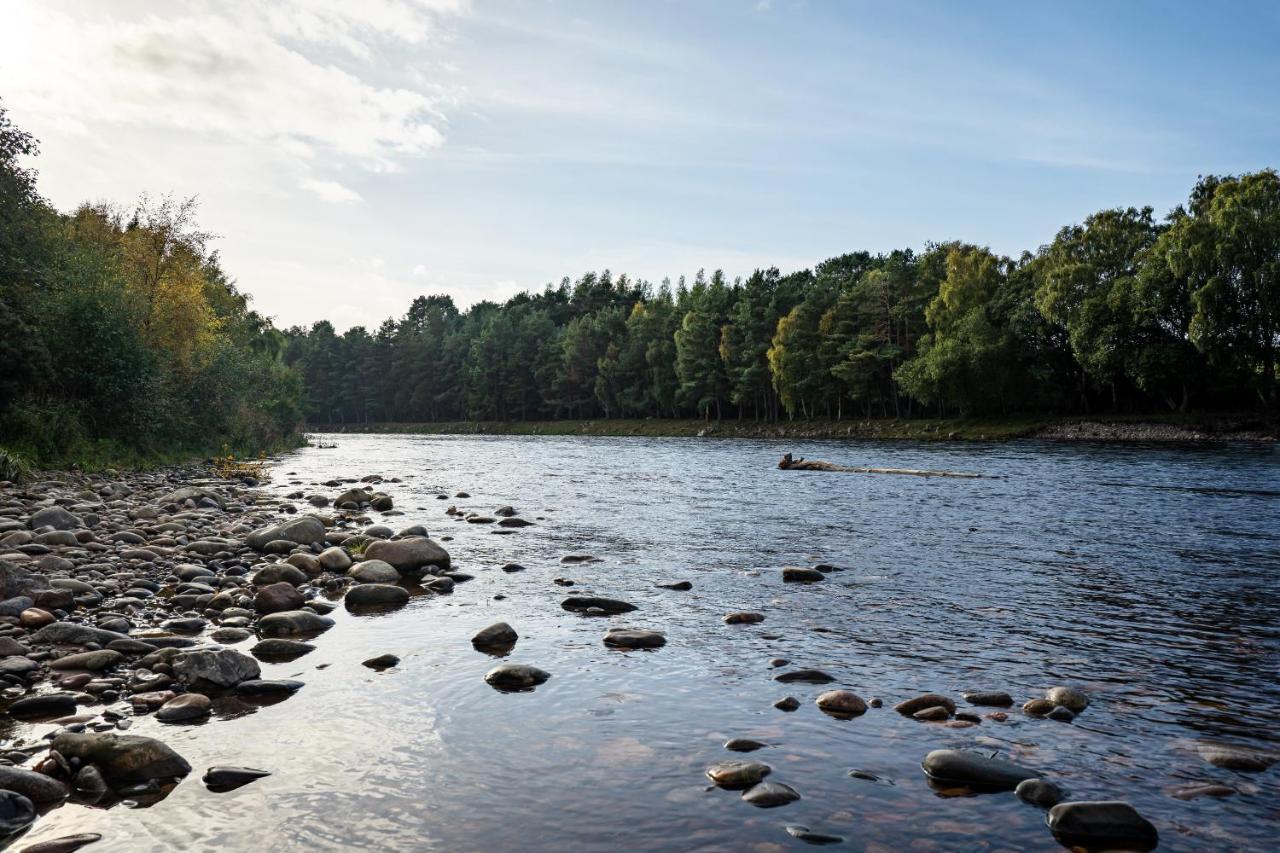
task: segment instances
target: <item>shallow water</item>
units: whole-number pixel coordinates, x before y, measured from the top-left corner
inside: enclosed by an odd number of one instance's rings
[[[192,727],[139,719],[130,732],[163,736],[196,768],[166,799],[147,809],[64,807],[49,814],[18,846],[85,830],[105,834],[93,851],[194,849],[325,850],[801,849],[787,824],[841,836],[852,850],[1055,850],[1043,813],[1007,793],[946,798],[928,786],[918,764],[932,748],[980,748],[1043,771],[1078,799],[1127,799],[1160,829],[1162,850],[1269,849],[1280,827],[1280,767],[1250,775],[1214,768],[1196,755],[1195,743],[1209,739],[1280,752],[1280,496],[1280,449],[1270,446],[1148,447],[1065,444],[909,444],[719,440],[341,435],[336,449],[300,451],[277,465],[271,489],[280,495],[333,477],[396,476],[394,528],[422,522],[475,580],[442,597],[421,596],[396,613],[354,617],[341,610],[316,651],[292,663],[264,665],[264,677],[299,677],[307,686],[286,702]],[[886,707],[847,722],[824,716],[811,700],[826,687],[774,683],[770,657],[828,670],[848,689],[892,703],[924,691],[1007,690],[1021,703],[1055,684],[1077,685],[1092,696],[1092,705],[1072,724],[1026,718],[1014,707],[1007,722],[956,730],[903,718]],[[760,810],[706,783],[704,767],[737,755],[720,746],[729,737],[752,737],[772,745],[754,754],[804,798],[783,808]],[[494,660],[472,649],[471,634],[498,619],[512,623],[521,637],[509,660],[542,666],[553,678],[531,693],[499,694],[481,679]],[[847,464],[975,471],[1001,478],[972,480],[778,471],[775,460],[785,450]],[[509,503],[538,524],[505,536],[443,515],[448,505],[487,512]],[[274,775],[230,793],[211,794],[198,779],[212,763],[270,768]],[[600,640],[613,624],[665,630],[669,645],[654,652],[611,652]],[[608,619],[580,617],[559,608],[563,596],[591,593],[630,600],[639,611]],[[779,567],[823,562],[848,568],[811,587],[781,583]],[[1230,799],[1175,800],[1171,788],[1218,781],[1243,791]],[[739,608],[765,612],[763,624],[725,626],[720,617]],[[359,662],[384,651],[400,655],[401,666],[376,674]],[[771,707],[784,694],[800,698],[801,710],[788,714]],[[597,555],[598,564],[561,565],[571,552]],[[686,579],[693,592],[659,590],[653,584]],[[855,767],[879,776],[879,782],[849,777]],[[498,568],[511,560],[529,570],[507,575]],[[578,582],[570,591],[552,583],[558,576]],[[437,500],[464,489],[471,498]]]

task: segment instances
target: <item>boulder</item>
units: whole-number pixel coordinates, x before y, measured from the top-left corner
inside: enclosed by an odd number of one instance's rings
[[[254,600],[254,608],[257,613],[267,614],[300,609],[304,602],[304,598],[294,585],[286,581],[282,581],[259,588]]]
[[[188,689],[199,690],[231,688],[243,681],[258,678],[261,672],[258,662],[252,657],[230,648],[189,649],[173,658],[172,665],[174,677]]]
[[[359,583],[397,583],[401,578],[400,572],[384,560],[370,559],[355,564],[349,568],[347,574]]]
[[[246,536],[246,543],[256,550],[263,551],[269,542],[283,541],[292,542],[296,544],[313,545],[323,544],[325,539],[325,528],[321,519],[313,515],[302,515],[277,524],[258,529]]]
[[[32,530],[47,526],[59,530],[74,530],[84,526],[81,519],[60,506],[49,506],[36,511],[30,516],[29,525]]]
[[[391,565],[404,576],[418,576],[434,568],[442,572],[450,570],[451,562],[448,552],[436,542],[426,537],[408,537],[403,539],[389,540],[378,540],[369,544],[364,553],[365,560],[381,560]]]
[[[51,748],[67,759],[78,759],[82,764],[89,763],[96,765],[106,780],[113,785],[146,782],[150,780],[163,780],[184,776],[191,771],[190,765],[178,754],[163,742],[144,736],[107,733],[77,733],[65,732],[53,737]]]

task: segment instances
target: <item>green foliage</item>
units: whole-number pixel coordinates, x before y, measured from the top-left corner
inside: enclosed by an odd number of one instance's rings
[[[24,457],[13,451],[0,446],[0,481],[8,481],[21,484],[30,478],[33,472],[32,466]]]

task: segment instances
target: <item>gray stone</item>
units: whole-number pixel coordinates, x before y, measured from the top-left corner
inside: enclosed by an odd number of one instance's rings
[[[264,637],[282,637],[313,634],[321,632],[333,626],[334,620],[306,610],[296,610],[265,615],[259,620],[258,627],[259,634]]]
[[[743,793],[741,799],[757,807],[764,808],[771,808],[781,806],[801,799],[799,793],[789,786],[782,783],[765,781],[754,785]]]
[[[955,783],[1002,790],[1012,790],[1025,779],[1040,778],[1040,773],[1002,759],[988,757],[974,752],[946,749],[929,752],[922,765],[925,773],[932,779],[942,782]]]
[[[279,660],[286,661],[295,659],[315,649],[314,645],[300,641],[284,639],[267,639],[259,642],[249,651],[256,657],[266,660]]]
[[[84,526],[81,519],[60,506],[50,506],[38,510],[32,514],[29,520],[29,525],[32,530],[48,526],[58,530],[74,530]]]
[[[404,576],[418,576],[433,568],[442,572],[450,570],[451,562],[448,552],[436,542],[426,537],[408,537],[403,539],[374,541],[368,545],[364,553],[365,560],[381,560],[391,565]]]
[[[1064,793],[1059,786],[1049,781],[1037,778],[1030,778],[1024,780],[1017,785],[1015,791],[1016,796],[1023,801],[1047,809],[1056,805],[1064,798]]]
[[[371,559],[357,563],[349,568],[347,574],[360,583],[396,583],[402,578],[399,571],[384,560]]]
[[[945,708],[949,714],[953,714],[956,707],[954,701],[947,697],[931,693],[927,693],[896,704],[893,709],[904,716],[913,716],[918,712],[925,709],[939,706]]]
[[[103,649],[64,656],[50,662],[49,668],[59,670],[76,670],[99,671],[113,667],[124,661],[124,656],[119,652],[107,649]]]
[[[389,584],[369,583],[353,585],[346,594],[344,602],[349,609],[355,607],[392,606],[399,606],[407,603],[410,597],[408,591],[402,587]]]
[[[1155,827],[1138,813],[1130,804],[1118,801],[1082,801],[1057,804],[1048,813],[1048,824],[1057,839],[1066,846],[1094,849],[1151,850],[1158,845],[1158,833]]]
[[[63,732],[52,739],[51,748],[68,759],[79,759],[81,763],[91,763],[97,766],[107,781],[113,784],[143,782],[184,776],[191,771],[190,765],[172,749],[161,741],[143,736],[94,733],[90,734]]]
[[[761,782],[773,770],[770,766],[761,762],[750,760],[730,760],[717,763],[707,768],[705,773],[712,782],[719,787],[732,789],[743,788],[748,788]]]
[[[562,609],[573,612],[582,612],[590,610],[597,610],[602,611],[606,614],[618,614],[635,611],[638,607],[627,602],[614,599],[598,597],[571,596],[562,602]]]
[[[505,652],[513,648],[518,640],[518,634],[510,625],[504,622],[498,622],[483,629],[473,636],[472,643],[475,648],[485,651],[494,651]]]
[[[619,628],[613,628],[608,631],[603,640],[604,644],[613,648],[630,649],[652,649],[661,647],[666,644],[666,638],[662,633],[650,630]]]
[[[258,678],[261,672],[258,662],[252,657],[230,648],[210,648],[185,651],[173,658],[172,666],[174,677],[189,689],[199,690],[231,688],[243,681]]]
[[[29,769],[0,765],[0,789],[13,791],[26,797],[36,804],[42,804],[60,802],[71,793],[65,784],[45,774]]]
[[[545,682],[549,678],[550,674],[534,666],[521,664],[508,663],[497,666],[487,672],[484,677],[485,681],[497,689],[506,691],[530,689]]]
[[[198,693],[186,693],[174,697],[165,703],[156,713],[156,719],[165,722],[179,722],[204,717],[210,713],[212,703],[208,697]]]
[[[816,700],[817,707],[824,712],[839,717],[850,717],[862,715],[866,712],[868,706],[864,700],[853,692],[846,690],[832,690],[820,694]]]
[[[1088,697],[1081,691],[1068,687],[1058,686],[1047,690],[1045,698],[1057,705],[1069,709],[1073,714],[1077,714],[1085,710],[1089,703]]]
[[[318,517],[311,515],[302,515],[277,524],[261,528],[246,536],[246,543],[256,550],[263,551],[269,542],[285,541],[297,544],[314,545],[324,544],[325,534],[324,524]]]

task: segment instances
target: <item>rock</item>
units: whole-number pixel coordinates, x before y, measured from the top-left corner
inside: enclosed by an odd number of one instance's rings
[[[352,566],[352,558],[343,547],[334,546],[326,549],[319,554],[317,558],[320,565],[325,571],[336,572],[345,572]]]
[[[222,792],[230,791],[272,774],[268,771],[245,767],[225,766],[215,766],[207,769],[202,779],[203,783],[211,790]]]
[[[263,698],[290,695],[306,685],[303,681],[292,679],[251,679],[239,683],[236,687],[236,695],[254,698]]]
[[[1197,745],[1197,751],[1204,760],[1213,765],[1225,769],[1248,772],[1263,772],[1276,762],[1276,756],[1246,749],[1242,747],[1224,744],[1202,743]]]
[[[504,653],[511,650],[518,640],[518,634],[510,625],[504,622],[497,622],[483,629],[473,636],[472,643],[475,648],[482,651]]]
[[[946,749],[940,749],[929,752],[921,766],[930,778],[940,782],[955,783],[990,789],[1011,790],[1024,780],[1039,778],[1040,773],[1002,759],[988,757],[974,752]]]
[[[764,614],[756,612],[733,612],[724,616],[722,621],[726,624],[732,625],[737,624],[752,624],[764,621]]]
[[[264,660],[281,661],[293,660],[315,649],[314,645],[299,641],[284,639],[269,639],[258,642],[250,651],[254,656]]]
[[[83,847],[101,840],[102,835],[98,833],[82,833],[60,837],[23,847],[20,853],[73,853]]]
[[[1088,697],[1080,691],[1068,687],[1058,686],[1047,690],[1045,698],[1055,705],[1065,707],[1073,713],[1077,714],[1085,710],[1089,703]]]
[[[608,631],[603,640],[604,644],[613,648],[630,649],[652,649],[662,647],[667,643],[664,634],[655,631],[638,629],[613,628]]]
[[[410,597],[408,591],[402,587],[389,584],[371,583],[353,585],[346,594],[344,602],[348,609],[360,607],[393,606],[399,606],[407,603]]]
[[[949,714],[954,713],[956,707],[954,701],[938,694],[928,693],[904,701],[894,706],[894,710],[905,716],[913,716],[918,711],[937,706],[945,708]]]
[[[52,738],[51,748],[66,758],[96,765],[112,787],[119,783],[136,783],[184,776],[191,771],[190,765],[172,749],[161,741],[143,736],[94,733],[86,734],[65,732]]]
[[[65,784],[43,773],[24,768],[0,765],[0,789],[16,792],[27,798],[37,805],[60,802],[71,793]]]
[[[12,703],[7,710],[8,714],[17,719],[36,719],[74,715],[76,708],[76,700],[74,694],[68,693],[47,693],[21,698]]]
[[[794,824],[785,825],[785,830],[791,836],[806,843],[813,845],[820,845],[839,844],[845,841],[843,837],[816,832],[806,826]]]
[[[691,590],[693,585],[690,581],[678,581],[673,583],[663,584],[656,584],[656,587],[670,590],[679,591],[686,591]]]
[[[381,670],[397,666],[400,662],[400,658],[393,654],[388,653],[364,660],[361,665],[376,670]]]
[[[1157,829],[1128,803],[1117,801],[1081,801],[1057,804],[1048,813],[1048,824],[1057,839],[1066,846],[1094,849],[1152,850],[1158,845]]]
[[[860,697],[849,690],[832,690],[820,694],[816,700],[817,707],[824,712],[835,716],[846,717],[858,716],[866,712],[868,704]]]
[[[123,661],[124,657],[121,653],[107,649],[68,655],[49,662],[50,669],[63,670],[77,670],[100,671],[114,667]]]
[[[38,592],[49,588],[49,582],[45,577],[31,573],[11,562],[0,560],[0,601],[21,596],[32,597]]]
[[[259,620],[258,629],[260,635],[267,638],[314,634],[324,631],[333,626],[334,620],[306,610],[295,610],[265,615]]]
[[[72,786],[81,799],[85,799],[91,802],[96,802],[109,794],[110,790],[100,771],[91,763],[80,768],[72,780]]]
[[[1189,800],[1205,796],[1220,797],[1232,796],[1238,793],[1235,789],[1225,785],[1217,784],[1202,784],[1178,787],[1169,793],[1175,798]]]
[[[211,701],[208,697],[198,693],[187,693],[176,696],[165,703],[156,713],[156,719],[165,722],[176,722],[189,720],[207,716],[211,710]]]
[[[5,790],[0,790],[0,838],[7,838],[16,834],[24,829],[34,821],[36,816],[35,806],[28,798],[16,792]]]
[[[231,688],[243,681],[258,678],[261,672],[260,666],[254,658],[229,648],[211,648],[185,651],[173,658],[172,665],[174,677],[189,689],[199,690]]]
[[[517,563],[507,563],[502,566],[501,569],[504,573],[516,573],[526,571],[525,567]]]
[[[305,553],[293,553],[288,556],[284,562],[299,569],[309,578],[317,577],[324,572],[319,560],[315,556]]]
[[[295,587],[307,583],[308,577],[305,572],[293,565],[285,562],[266,565],[256,572],[251,580],[255,586],[262,587],[274,585],[278,583],[287,583]]]
[[[32,514],[29,520],[29,526],[33,531],[43,527],[51,527],[57,530],[72,531],[84,526],[81,519],[60,506],[50,506],[38,510]]]
[[[454,578],[447,576],[441,576],[439,577],[433,577],[422,581],[421,584],[424,588],[438,594],[447,594],[452,592],[455,584]]]
[[[216,492],[198,486],[185,486],[161,496],[157,502],[162,506],[172,504],[182,505],[188,500],[198,503],[203,499],[209,500],[221,507],[225,507],[225,500]]]
[[[599,610],[612,615],[635,611],[637,607],[627,602],[613,599],[597,597],[572,596],[565,599],[562,603],[562,608],[567,611],[574,612],[583,612],[589,610]]]
[[[561,564],[577,564],[601,562],[600,558],[591,555],[581,554],[572,554],[561,557]]]
[[[1045,716],[1057,706],[1051,701],[1047,699],[1032,699],[1022,705],[1022,710],[1027,714],[1033,716]]]
[[[495,667],[487,672],[484,677],[485,681],[497,689],[505,691],[514,691],[530,689],[545,682],[551,676],[546,672],[530,665],[506,663]]]
[[[378,583],[385,584],[398,582],[401,578],[400,572],[388,563],[381,560],[367,560],[354,564],[346,573],[360,583]]]
[[[782,577],[784,582],[791,583],[813,583],[825,580],[825,575],[821,572],[815,569],[800,567],[785,567],[782,571]]]
[[[769,745],[752,739],[744,738],[733,738],[724,743],[724,748],[731,751],[744,752],[751,752],[768,746]]]
[[[823,684],[835,681],[834,677],[827,673],[816,669],[796,669],[776,675],[774,680],[783,683],[798,683]]]
[[[1064,792],[1059,786],[1051,782],[1038,778],[1030,778],[1022,781],[1015,787],[1015,793],[1017,797],[1027,803],[1048,809],[1059,803],[1064,798]]]
[[[438,543],[426,537],[409,537],[396,540],[381,540],[370,543],[363,554],[366,560],[381,560],[391,565],[403,576],[419,576],[433,568],[443,572],[448,571],[451,566],[450,555]]]
[[[278,524],[261,528],[245,536],[246,543],[255,550],[262,551],[269,542],[284,541],[307,545],[324,545],[325,531],[323,521],[314,515],[301,515]]]
[[[1070,722],[1075,718],[1075,714],[1070,710],[1064,706],[1058,705],[1053,708],[1046,716],[1050,719],[1062,722]]]
[[[944,706],[933,706],[916,711],[912,716],[916,720],[927,722],[935,722],[947,720],[951,715]]]
[[[281,581],[260,588],[254,598],[254,610],[261,614],[267,614],[300,609],[306,600],[293,584],[287,581]]]
[[[777,709],[788,712],[792,712],[799,709],[800,703],[797,698],[788,696],[775,702],[773,706]]]
[[[1014,701],[1011,695],[1005,692],[987,691],[978,691],[974,692],[967,692],[962,694],[965,700],[974,705],[984,706],[1007,707],[1011,706]]]
[[[707,768],[705,772],[714,784],[720,787],[732,789],[741,788],[748,788],[759,783],[770,773],[772,768],[768,765],[757,761],[749,760],[731,760],[717,763]]]
[[[742,800],[761,808],[769,808],[781,806],[801,799],[800,795],[791,787],[782,783],[765,781],[759,783],[746,790],[742,795]]]
[[[244,628],[229,626],[227,627],[221,627],[211,632],[209,638],[221,643],[237,643],[248,639],[253,636],[252,632]]]

